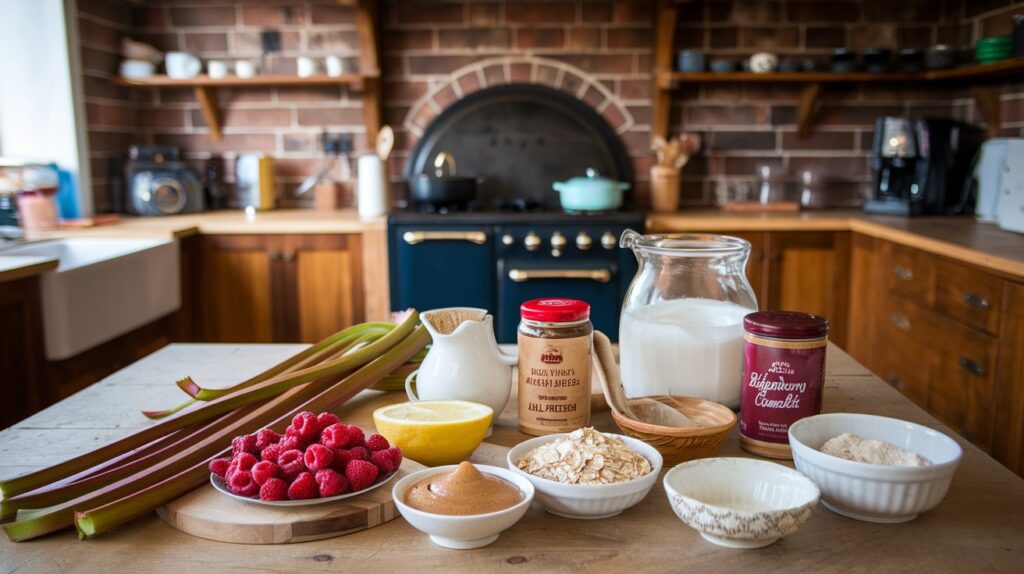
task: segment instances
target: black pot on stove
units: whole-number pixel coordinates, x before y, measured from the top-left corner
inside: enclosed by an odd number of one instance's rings
[[[421,173],[410,178],[407,182],[410,202],[416,207],[449,207],[464,208],[475,199],[479,178],[466,176],[460,176],[456,174],[456,165],[454,157],[447,152],[441,152],[434,158],[434,173]]]

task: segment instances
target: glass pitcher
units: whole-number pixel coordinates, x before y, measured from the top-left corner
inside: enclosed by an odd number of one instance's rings
[[[664,395],[697,397],[715,401],[733,408],[739,408],[743,367],[743,316],[757,310],[756,298],[744,272],[751,246],[746,240],[729,236],[694,234],[643,235],[628,229],[621,237],[620,247],[632,249],[639,262],[639,268],[627,291],[621,314],[619,339],[622,382],[627,397]]]

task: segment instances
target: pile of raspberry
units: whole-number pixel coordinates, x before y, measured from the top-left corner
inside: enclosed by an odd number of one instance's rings
[[[233,439],[231,457],[211,459],[209,466],[211,472],[224,480],[230,491],[237,495],[271,501],[310,499],[320,497],[330,497],[363,490],[396,471],[402,460],[402,450],[391,446],[383,436],[374,434],[367,437],[359,426],[342,424],[335,414],[303,411],[296,415],[282,436],[270,429],[264,429],[254,434],[239,436]]]

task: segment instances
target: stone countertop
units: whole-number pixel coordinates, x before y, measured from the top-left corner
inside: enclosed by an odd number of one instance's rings
[[[702,210],[686,210],[669,214],[649,214],[646,221],[648,232],[717,231],[852,231],[954,259],[1024,280],[1024,235],[1000,229],[995,223],[980,222],[972,217],[904,217],[867,214],[858,210],[832,210],[791,213],[732,213],[706,209]]]
[[[949,430],[834,346],[829,346],[823,409],[827,412],[866,412],[918,422],[953,436],[964,449],[964,458],[945,501],[910,523],[890,525],[866,523],[841,517],[819,505],[799,531],[764,549],[745,551],[714,547],[674,517],[659,482],[639,505],[607,520],[580,521],[554,517],[535,506],[492,545],[469,552],[439,549],[400,518],[369,530],[327,540],[276,546],[233,545],[195,538],[175,530],[151,515],[91,541],[78,541],[71,530],[25,543],[11,543],[0,534],[0,564],[3,572],[70,571],[110,571],[129,563],[134,571],[180,573],[183,567],[191,570],[253,572],[333,571],[370,568],[383,572],[474,572],[505,567],[519,571],[668,572],[672,571],[845,572],[853,570],[884,572],[1017,572],[1024,556],[1024,481]],[[177,404],[182,397],[172,381],[186,373],[211,386],[224,386],[246,378],[304,348],[300,345],[242,345],[174,344],[0,433],[0,476],[12,476],[63,460],[148,425],[138,410]],[[478,463],[503,464],[504,448],[527,438],[516,430],[515,396],[495,423],[495,433],[471,458]],[[370,412],[381,405],[405,400],[404,394],[365,391],[338,413],[345,420],[371,428]],[[751,457],[739,448],[735,427],[719,455]],[[597,412],[591,422],[603,431],[615,431],[607,412]]]
[[[59,263],[57,259],[39,256],[7,256],[0,254],[0,283],[20,279],[38,274],[56,268]]]

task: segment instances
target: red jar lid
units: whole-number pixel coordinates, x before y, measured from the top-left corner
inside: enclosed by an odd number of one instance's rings
[[[822,317],[809,313],[786,311],[760,311],[748,314],[744,318],[744,329],[751,334],[774,338],[787,339],[815,339],[827,336],[829,328],[829,321]]]
[[[554,323],[567,323],[584,321],[590,318],[590,304],[581,300],[561,298],[547,298],[545,299],[535,299],[522,303],[520,309],[522,318],[531,321]]]

